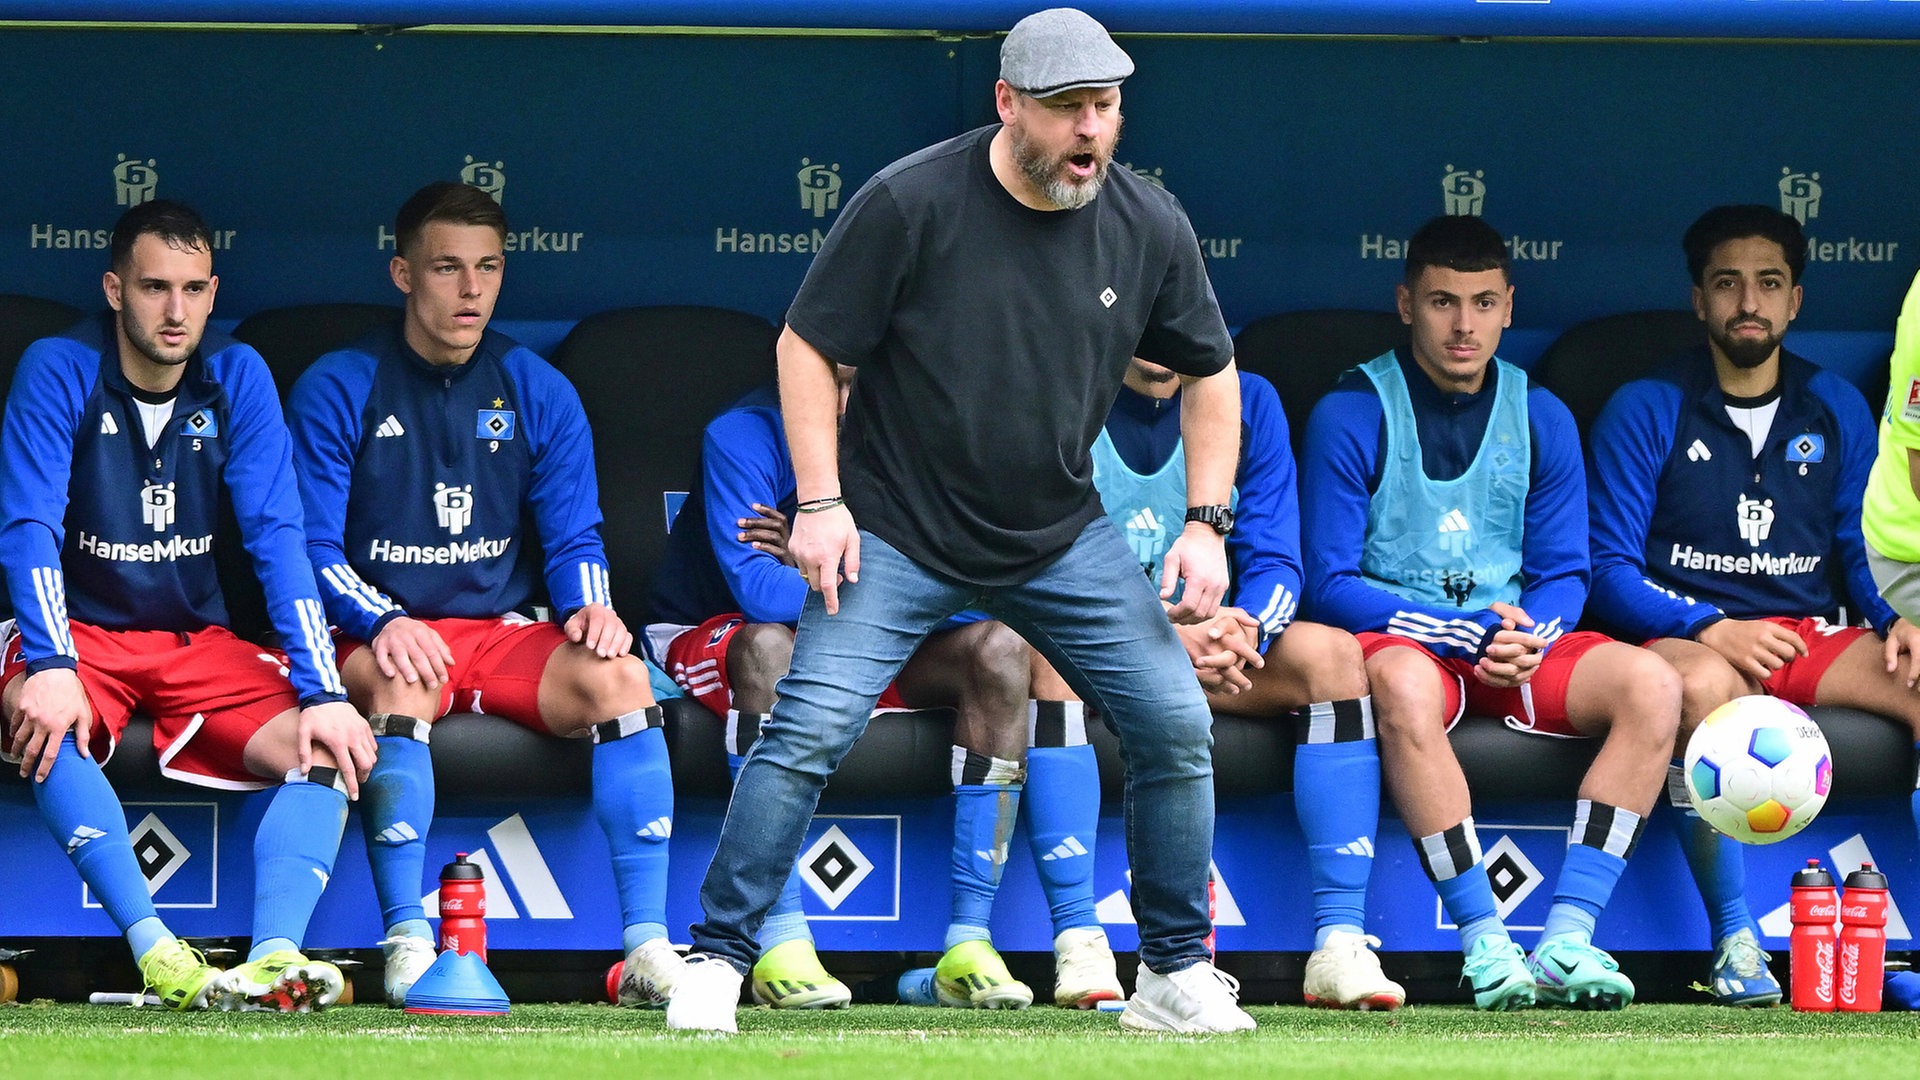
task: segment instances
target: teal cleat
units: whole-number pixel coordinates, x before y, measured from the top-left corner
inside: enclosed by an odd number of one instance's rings
[[[1621,1010],[1633,1000],[1634,988],[1630,980],[1619,972],[1618,965],[1610,955],[1576,936],[1562,936],[1541,942],[1526,962],[1535,982],[1536,996],[1541,1004],[1599,1011]]]
[[[1524,953],[1511,939],[1503,936],[1482,936],[1467,954],[1462,972],[1462,981],[1472,987],[1476,1008],[1486,1011],[1504,1012],[1533,1007],[1535,1003],[1535,982]]]

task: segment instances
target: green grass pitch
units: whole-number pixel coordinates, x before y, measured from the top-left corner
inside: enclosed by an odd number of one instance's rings
[[[1773,1077],[1903,1078],[1920,1075],[1920,1014],[1796,1014],[1786,1010],[1736,1011],[1701,1005],[1642,1005],[1611,1015],[1547,1010],[1488,1016],[1460,1006],[1414,1006],[1389,1015],[1333,1013],[1296,1007],[1253,1007],[1260,1030],[1243,1036],[1144,1037],[1121,1034],[1114,1015],[1040,1008],[1018,1013],[978,1013],[897,1006],[861,1006],[844,1013],[741,1012],[741,1036],[726,1038],[669,1034],[662,1014],[584,1005],[515,1005],[509,1016],[494,1018],[413,1017],[377,1006],[346,1006],[319,1015],[201,1014],[37,1002],[0,1007],[0,1077],[74,1076],[107,1080],[271,1076],[488,1080],[524,1076],[585,1080],[592,1077],[871,1077],[877,1080],[997,1080],[1023,1076],[1181,1077],[1436,1078],[1665,1078],[1752,1080]]]

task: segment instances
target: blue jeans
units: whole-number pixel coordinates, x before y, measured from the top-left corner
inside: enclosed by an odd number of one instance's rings
[[[822,788],[865,728],[876,699],[931,630],[952,614],[972,608],[1000,618],[1040,650],[1118,735],[1126,774],[1124,813],[1141,959],[1150,969],[1166,975],[1207,958],[1207,883],[1214,824],[1210,712],[1188,660],[1140,566],[1111,522],[1103,516],[1088,525],[1067,551],[1025,583],[986,589],[949,580],[922,567],[870,533],[860,532],[861,580],[841,586],[839,614],[828,617],[819,594],[809,596],[801,616],[790,672],[778,684],[778,701],[739,774],[722,833],[700,893],[706,920],[693,927],[694,949],[723,956],[744,971],[757,956],[756,933],[791,871]]]

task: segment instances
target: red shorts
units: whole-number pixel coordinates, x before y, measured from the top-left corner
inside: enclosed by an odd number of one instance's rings
[[[454,658],[449,681],[442,686],[438,718],[454,712],[484,712],[508,719],[539,733],[551,734],[539,714],[538,689],[550,656],[568,641],[565,632],[550,622],[537,622],[514,613],[494,619],[421,619],[445,641]],[[364,647],[364,643],[342,638],[336,645],[341,666],[354,651]]]
[[[70,620],[72,638],[81,658],[77,672],[96,719],[91,742],[95,760],[107,760],[136,709],[151,717],[160,772],[173,779],[224,790],[258,790],[276,785],[281,779],[257,777],[244,767],[244,750],[249,740],[272,718],[299,707],[297,694],[289,683],[283,655],[247,642],[221,626],[188,633],[165,631],[111,631]],[[12,681],[26,666],[17,632],[7,641],[0,686]]]
[[[1773,617],[1761,620],[1793,631],[1807,644],[1807,655],[1789,661],[1761,684],[1765,693],[1801,707],[1814,705],[1820,681],[1840,655],[1862,636],[1871,633],[1869,629],[1830,623],[1822,618]]]
[[[679,686],[718,717],[725,719],[732,706],[732,692],[727,666],[727,652],[732,636],[747,620],[740,613],[726,613],[713,617],[674,636],[665,649],[662,666]],[[874,713],[909,711],[895,683],[888,686],[875,706]]]
[[[1429,657],[1441,672],[1446,689],[1447,729],[1451,729],[1467,711],[1498,717],[1515,730],[1564,738],[1586,737],[1572,727],[1567,718],[1567,688],[1576,663],[1591,649],[1613,640],[1596,632],[1581,631],[1566,634],[1553,643],[1530,680],[1515,688],[1488,687],[1473,674],[1475,664],[1470,660],[1438,657],[1420,643],[1397,636],[1367,632],[1356,635],[1367,658],[1387,648],[1402,647],[1415,649]]]

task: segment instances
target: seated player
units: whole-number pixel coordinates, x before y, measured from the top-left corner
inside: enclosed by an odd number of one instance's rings
[[[1207,622],[1175,626],[1216,711],[1267,718],[1290,717],[1295,733],[1294,802],[1307,843],[1314,893],[1314,950],[1307,961],[1304,990],[1308,1003],[1337,1008],[1394,1009],[1405,1002],[1404,988],[1385,976],[1364,927],[1365,899],[1378,820],[1380,764],[1361,651],[1351,634],[1319,624],[1295,621],[1301,589],[1300,544],[1295,465],[1284,412],[1270,382],[1241,370],[1241,453],[1234,484],[1234,517],[1224,525],[1232,571],[1232,605]],[[1135,357],[1094,449],[1094,481],[1107,511],[1151,581],[1160,581],[1162,556],[1189,516],[1180,417],[1179,380],[1168,369]],[[1072,695],[1036,654],[1035,698]],[[1077,790],[1098,791],[1090,746],[1084,753],[1087,778]],[[1029,763],[1031,787],[1050,760],[1036,755]],[[1044,859],[1043,838],[1034,836],[1035,859]]]
[[[789,670],[794,628],[808,591],[786,548],[788,514],[809,512],[797,504],[794,477],[775,388],[771,383],[738,401],[708,425],[703,441],[701,477],[676,519],[665,560],[654,581],[648,643],[676,681],[727,723],[728,766],[736,773],[775,700],[775,683]],[[1026,644],[999,622],[959,616],[923,642],[879,704],[879,711],[952,706],[956,712],[952,766],[956,808],[952,871],[953,913],[935,983],[939,1002],[954,1007],[1025,1008],[1033,990],[1012,976],[991,944],[988,922],[1022,794],[1045,801],[1050,793],[1024,781],[1029,734]],[[1056,937],[1056,1004],[1088,1008],[1121,995],[1111,952],[1093,912],[1090,850],[1039,865],[1053,909],[1081,913]],[[848,988],[824,971],[813,948],[795,873],[761,927],[752,983],[755,1000],[779,1008],[838,1008],[850,1003]],[[1090,816],[1074,827],[1091,842],[1098,815],[1097,777]],[[843,410],[853,368],[838,369]]]
[[[1890,367],[1889,395],[1880,421],[1878,451],[1863,500],[1862,522],[1870,568],[1882,596],[1895,611],[1910,621],[1920,618],[1920,278],[1918,274],[1909,290],[1897,323]]]
[[[415,193],[398,211],[391,279],[406,298],[402,320],[318,361],[297,381],[288,407],[312,559],[331,618],[344,635],[342,674],[353,700],[367,712],[381,748],[361,817],[387,936],[385,989],[395,1006],[435,957],[421,903],[435,786],[428,744],[434,722],[451,713],[485,710],[547,735],[592,739],[592,804],[610,846],[623,928],[622,1003],[659,1003],[682,965],[663,925],[673,796],[667,750],[645,663],[630,651],[632,636],[612,608],[590,434],[580,401],[569,383],[537,355],[487,327],[503,280],[506,219],[493,198],[472,186],[435,182]],[[556,620],[529,618],[543,586]]]
[[[1308,614],[1359,635],[1375,707],[1384,776],[1422,861],[1460,933],[1466,957],[1463,975],[1481,1009],[1506,1010],[1539,1003],[1614,1010],[1632,1001],[1633,984],[1591,940],[1596,919],[1609,899],[1661,785],[1679,709],[1679,679],[1657,656],[1593,633],[1567,631],[1579,619],[1588,584],[1584,478],[1572,417],[1560,402],[1494,354],[1513,307],[1507,249],[1498,231],[1475,217],[1440,217],[1425,224],[1409,242],[1397,307],[1411,330],[1411,351],[1388,353],[1346,374],[1312,412],[1303,457],[1302,502]],[[1568,847],[1542,937],[1529,957],[1511,940],[1498,914],[1471,814],[1471,794],[1446,732],[1468,711],[1502,717],[1511,728],[1543,735],[1605,740],[1580,787]]]
[[[1713,709],[1739,695],[1769,693],[1797,705],[1836,705],[1880,713],[1920,735],[1920,628],[1897,616],[1876,591],[1860,526],[1862,498],[1875,453],[1874,424],[1864,398],[1851,384],[1782,348],[1782,337],[1800,307],[1806,243],[1797,220],[1766,206],[1720,206],[1701,216],[1683,237],[1695,310],[1705,325],[1707,342],[1614,394],[1592,429],[1590,489],[1594,566],[1591,615],[1628,640],[1645,642],[1683,676],[1679,757],[1693,728]],[[1732,1005],[1773,1005],[1782,997],[1746,904],[1743,850],[1692,813],[1675,763],[1671,786],[1688,861],[1707,905],[1715,950],[1711,987],[1716,1001]],[[1844,603],[1872,629],[1831,621]]]
[[[332,869],[351,797],[373,763],[375,747],[366,723],[346,702],[312,574],[302,550],[300,506],[289,472],[289,441],[272,380],[257,352],[206,327],[217,289],[210,233],[193,209],[157,199],[128,210],[115,225],[104,289],[111,312],[28,347],[8,397],[0,453],[0,561],[19,623],[4,643],[4,706],[7,740],[50,830],[131,946],[147,986],[172,1008],[324,1009],[345,986],[338,967],[302,956],[298,946]],[[176,780],[227,791],[278,787],[256,832],[252,947],[245,964],[219,973],[163,926],[131,849],[124,811],[101,769],[136,709],[152,718],[161,772]],[[232,634],[215,563],[215,535],[224,512],[237,522],[285,653],[265,650]]]

